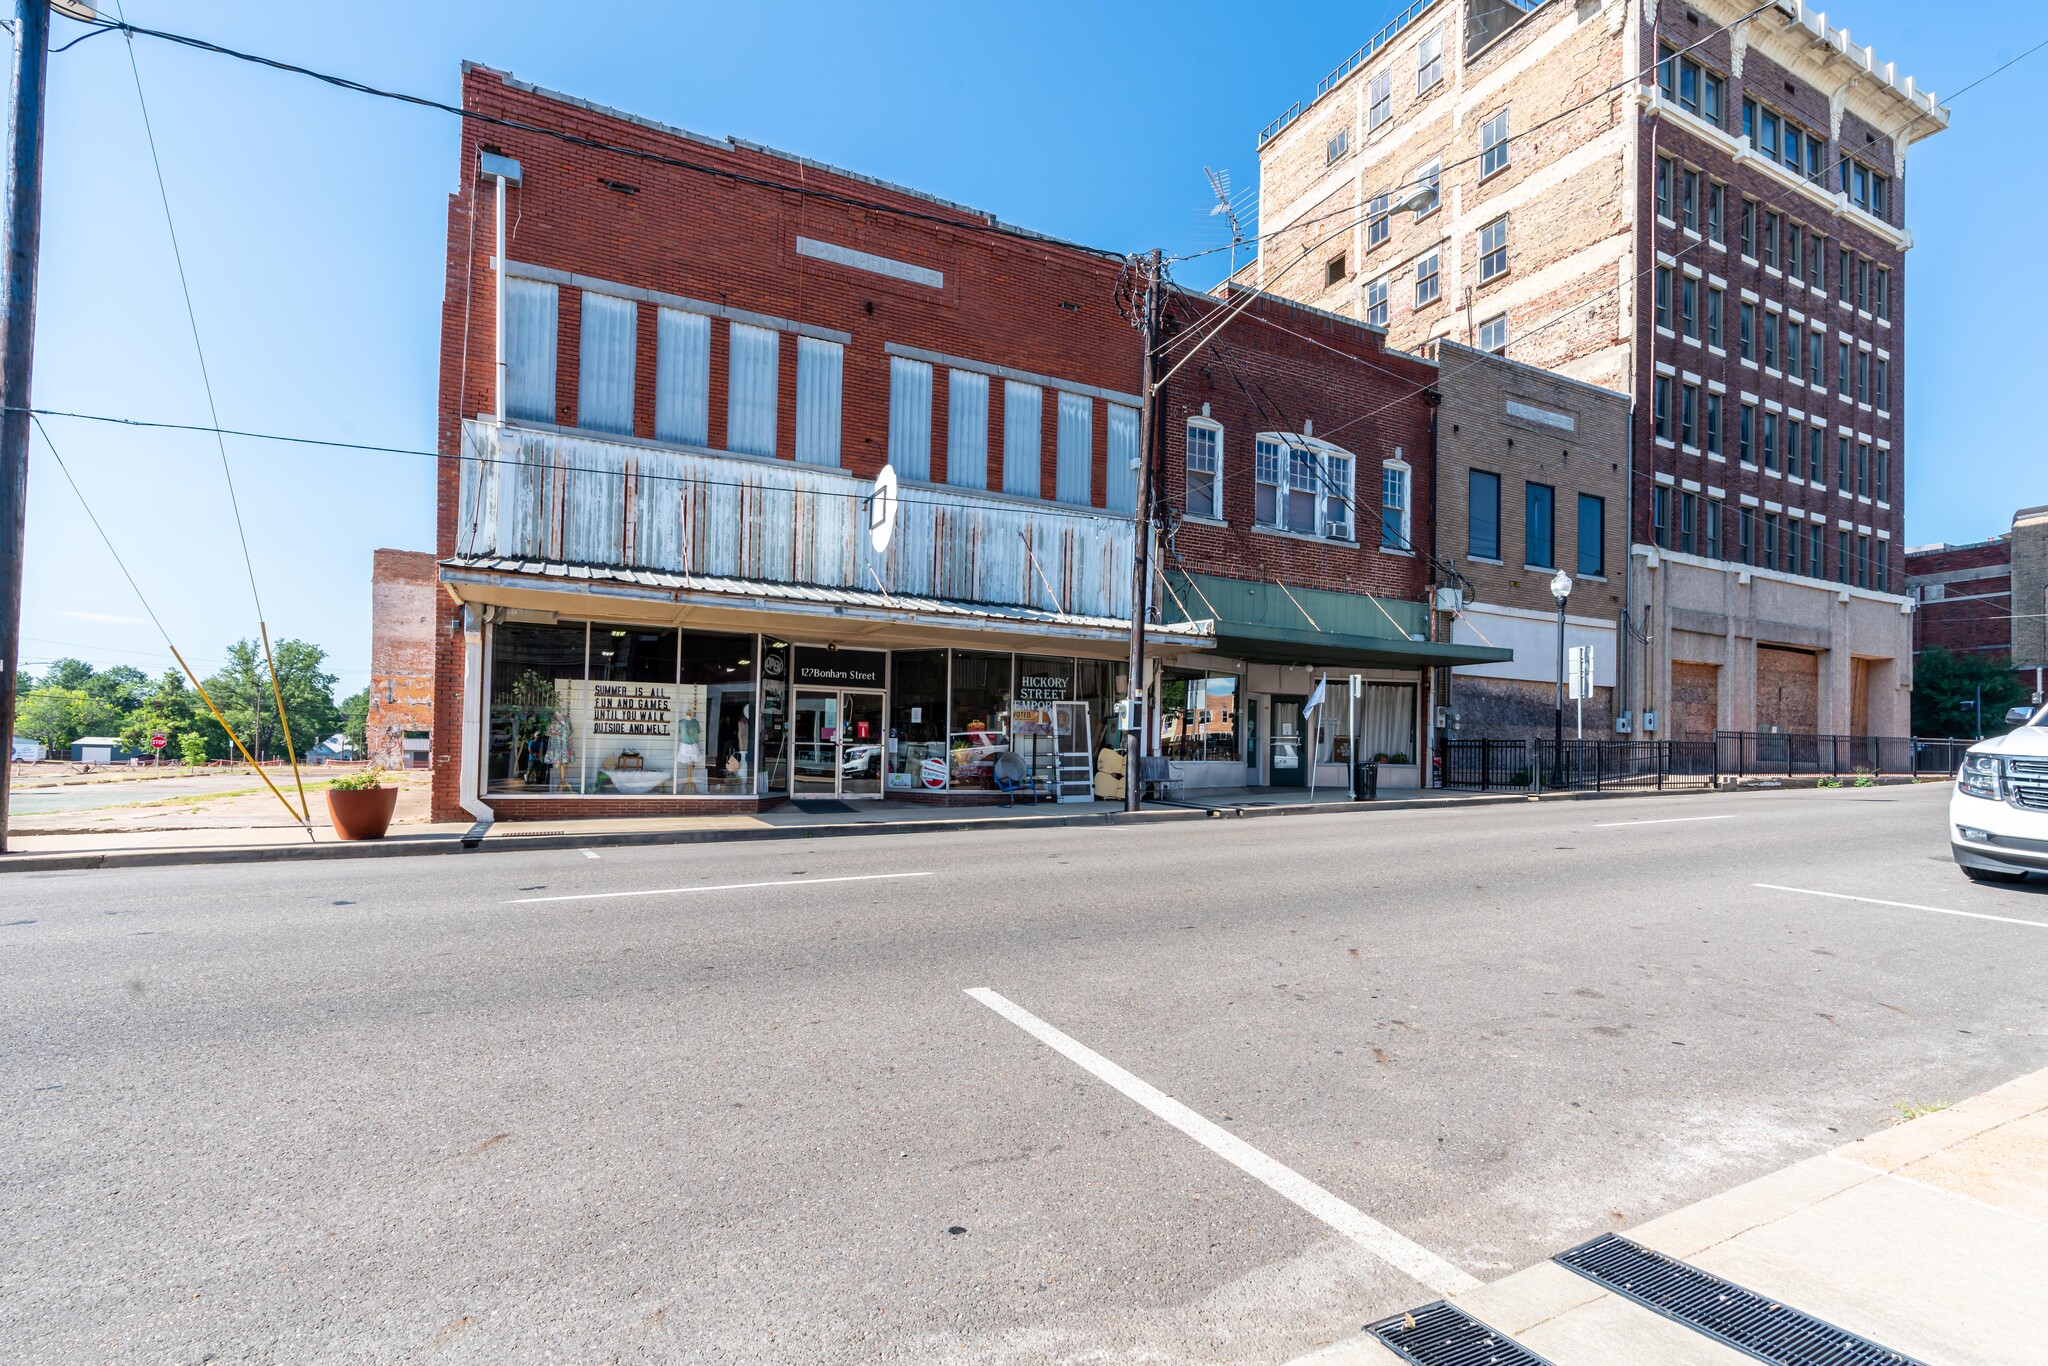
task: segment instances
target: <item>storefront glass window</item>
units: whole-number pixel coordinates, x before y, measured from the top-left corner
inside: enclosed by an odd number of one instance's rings
[[[673,792],[675,779],[677,702],[676,675],[676,632],[593,623],[590,629],[588,682],[570,687],[577,714],[588,718],[581,758],[582,792],[609,795],[641,795]]]
[[[1082,659],[1076,663],[1074,698],[1088,705],[1089,748],[1099,749],[1105,747],[1122,752],[1124,736],[1116,724],[1114,684],[1120,667],[1112,661]]]
[[[1016,693],[1011,713],[1010,735],[1013,749],[1025,760],[1034,779],[1049,787],[1055,782],[1059,742],[1055,704],[1075,701],[1076,663],[1072,658],[1019,656],[1016,667]]]
[[[678,793],[743,795],[753,790],[755,711],[755,658],[759,639],[751,635],[727,635],[687,632],[682,635],[677,731],[677,789]]]
[[[1370,683],[1365,686],[1359,714],[1359,752],[1362,757],[1382,762],[1417,763],[1415,735],[1415,689],[1412,685]]]
[[[1164,675],[1161,702],[1161,750],[1167,758],[1179,761],[1235,761],[1240,758],[1238,713],[1239,679],[1234,675],[1205,674],[1169,668]]]
[[[757,790],[761,795],[786,794],[789,790],[789,682],[791,675],[791,646],[785,641],[765,639],[761,659],[761,707]]]
[[[491,793],[554,794],[581,791],[583,718],[575,710],[585,685],[586,624],[532,625],[507,623],[494,626],[486,790]]]
[[[1006,653],[954,651],[952,662],[952,686],[950,734],[951,760],[950,782],[953,789],[992,790],[994,758],[1008,747],[1012,657]]]
[[[944,790],[948,782],[948,662],[945,650],[894,651],[890,679],[887,787],[891,790]]]

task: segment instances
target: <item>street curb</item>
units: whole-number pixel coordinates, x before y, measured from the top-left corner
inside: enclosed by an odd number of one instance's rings
[[[0,855],[0,874],[236,863],[402,857],[425,855],[792,840],[919,833],[1022,830],[1103,825],[1141,825],[1318,814],[1357,814],[1420,810],[1452,810],[1559,802],[1729,793],[1732,789],[1688,788],[1583,792],[1485,794],[1461,800],[1425,799],[1261,806],[1151,808],[1137,813],[1114,811],[1058,816],[985,817],[927,821],[845,823],[821,826],[649,831],[596,831],[524,836],[508,831],[489,836],[474,850],[466,849],[460,836],[400,836],[373,842],[334,842],[219,849],[180,849]],[[1749,787],[1733,792],[1778,791],[1789,789]]]

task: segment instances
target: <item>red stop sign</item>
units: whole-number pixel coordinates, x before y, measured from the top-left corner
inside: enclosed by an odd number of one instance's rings
[[[151,735],[149,742],[152,748],[161,749],[167,747],[167,736],[160,732]]]

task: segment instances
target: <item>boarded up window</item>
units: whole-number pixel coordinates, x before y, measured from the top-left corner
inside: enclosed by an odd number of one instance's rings
[[[577,426],[590,430],[627,435],[632,434],[636,351],[637,309],[634,302],[586,290],[582,293]]]
[[[888,446],[889,462],[901,478],[924,481],[930,479],[930,465],[933,369],[929,363],[894,356],[891,361]]]
[[[556,420],[555,402],[558,317],[558,290],[554,284],[512,278],[505,282],[506,317],[505,321],[506,391],[504,398],[506,414],[511,419],[552,423]]]
[[[947,482],[958,486],[982,489],[987,488],[988,422],[989,383],[987,375],[955,369],[948,372],[949,411],[947,435]]]
[[[761,456],[775,455],[778,393],[779,335],[773,330],[735,323],[731,327],[727,446],[733,452]]]
[[[1037,386],[1006,380],[1004,395],[1005,418],[1003,487],[1005,492],[1034,498],[1041,496],[1042,390]]]
[[[1136,510],[1139,450],[1139,423],[1137,409],[1111,403],[1107,408],[1107,477],[1106,506],[1113,511],[1130,514]]]
[[[656,439],[663,441],[702,446],[708,444],[710,325],[709,317],[663,308],[657,315]]]
[[[841,441],[843,370],[843,345],[803,336],[798,342],[796,459],[800,462],[835,467],[841,464]]]
[[[1092,477],[1092,400],[1086,396],[1062,392],[1058,396],[1055,497],[1058,501],[1082,505],[1090,505]]]

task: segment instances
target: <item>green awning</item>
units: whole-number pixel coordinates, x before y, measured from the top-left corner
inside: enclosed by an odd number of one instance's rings
[[[1174,568],[1167,571],[1163,615],[1168,622],[1213,618],[1217,653],[1253,661],[1286,664],[1321,664],[1395,668],[1424,668],[1511,661],[1512,649],[1427,641],[1428,614],[1422,604],[1358,594],[1212,576]]]

